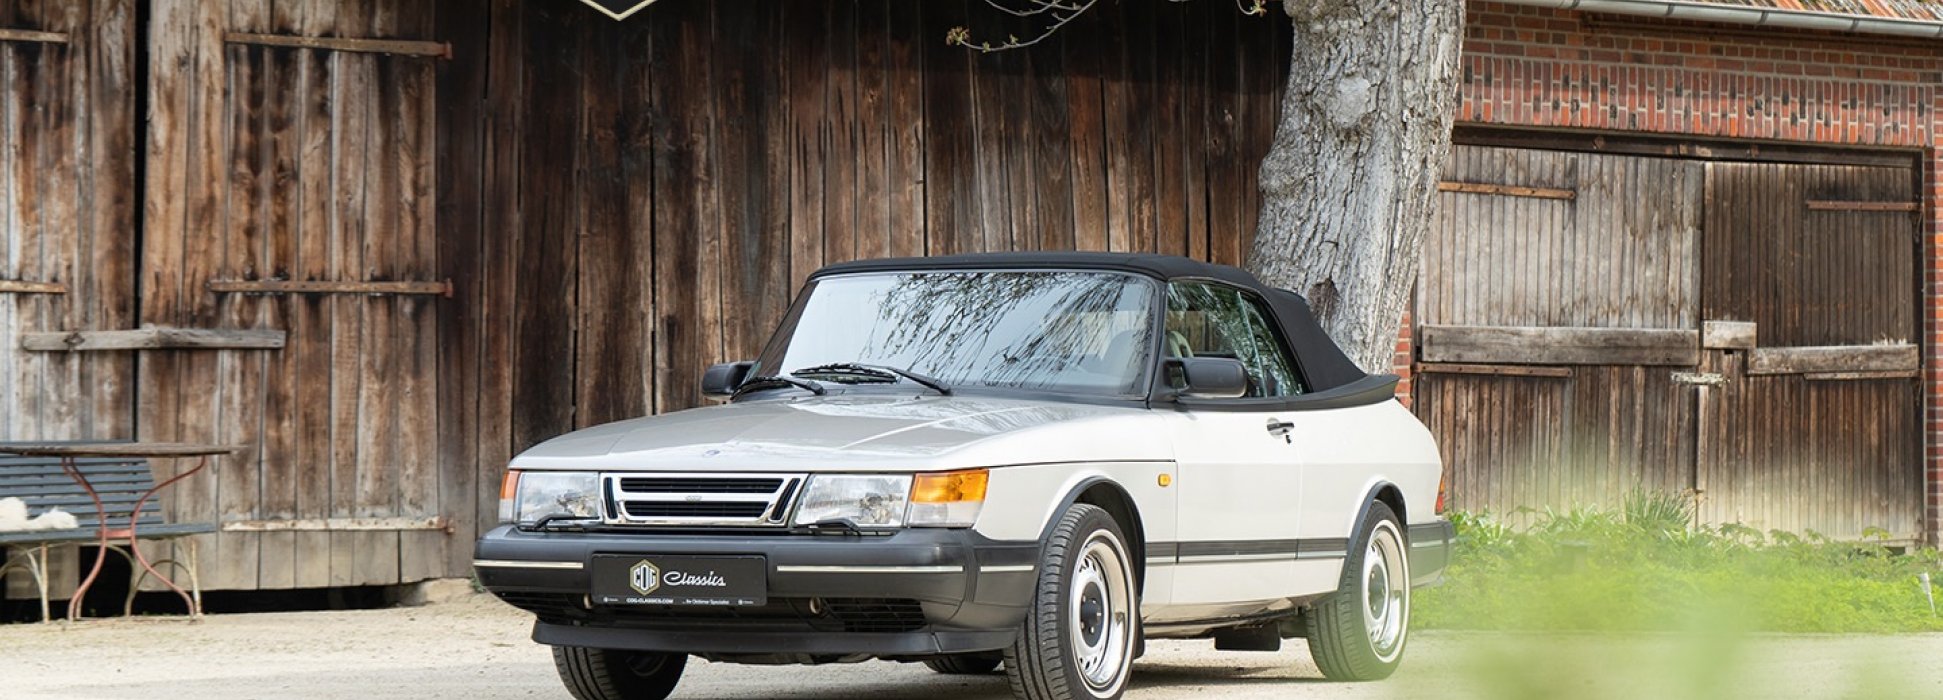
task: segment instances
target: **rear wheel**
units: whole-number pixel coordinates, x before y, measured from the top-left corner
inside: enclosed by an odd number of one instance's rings
[[[1002,653],[998,652],[959,654],[924,660],[924,664],[935,672],[950,675],[983,675],[991,673],[998,668],[1002,660]]]
[[[555,646],[552,652],[563,683],[577,700],[662,700],[670,695],[682,676],[688,656],[679,654]]]
[[[1120,525],[1104,510],[1088,504],[1075,504],[1062,514],[1045,545],[1033,603],[1019,636],[1004,653],[1005,669],[1015,695],[1024,700],[1110,700],[1121,696],[1139,640],[1138,598],[1131,555]]]
[[[1375,680],[1390,676],[1400,662],[1407,636],[1411,597],[1406,544],[1397,516],[1386,504],[1372,503],[1364,525],[1351,545],[1337,591],[1324,598],[1305,616],[1307,637],[1314,661],[1327,679],[1348,681]]]

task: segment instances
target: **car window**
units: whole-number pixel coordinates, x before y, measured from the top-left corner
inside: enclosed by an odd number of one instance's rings
[[[1224,357],[1241,361],[1249,378],[1248,397],[1292,396],[1305,391],[1292,356],[1259,299],[1236,288],[1210,283],[1176,282],[1168,286],[1166,329],[1163,346],[1166,357]]]

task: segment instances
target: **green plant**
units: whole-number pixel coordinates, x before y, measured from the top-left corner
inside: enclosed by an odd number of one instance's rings
[[[1432,628],[1557,630],[1682,630],[1697,624],[1783,632],[1890,632],[1943,631],[1943,620],[1933,614],[1918,582],[1919,574],[1940,571],[1935,550],[1894,551],[1886,545],[1887,533],[1872,529],[1861,542],[1836,542],[1818,533],[1764,532],[1742,524],[1694,527],[1692,504],[1684,496],[1641,492],[1629,495],[1616,510],[1589,508],[1513,512],[1518,528],[1488,513],[1453,513],[1459,540],[1443,585],[1420,591],[1413,617],[1418,624]]]

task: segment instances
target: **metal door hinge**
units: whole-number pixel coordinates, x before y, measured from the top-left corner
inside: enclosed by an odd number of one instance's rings
[[[1674,383],[1699,386],[1720,386],[1727,383],[1727,378],[1720,373],[1700,372],[1675,372],[1671,374],[1671,379]]]

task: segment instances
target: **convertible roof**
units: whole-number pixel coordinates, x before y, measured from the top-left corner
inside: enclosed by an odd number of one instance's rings
[[[1368,376],[1342,352],[1317,323],[1305,299],[1295,292],[1269,286],[1245,270],[1231,266],[1204,262],[1178,256],[1136,253],[1073,252],[1007,252],[861,260],[833,264],[813,273],[812,278],[855,273],[1010,269],[1097,270],[1136,273],[1164,281],[1183,279],[1215,280],[1253,291],[1267,300],[1284,334],[1297,354],[1311,391],[1322,391],[1349,384]]]

